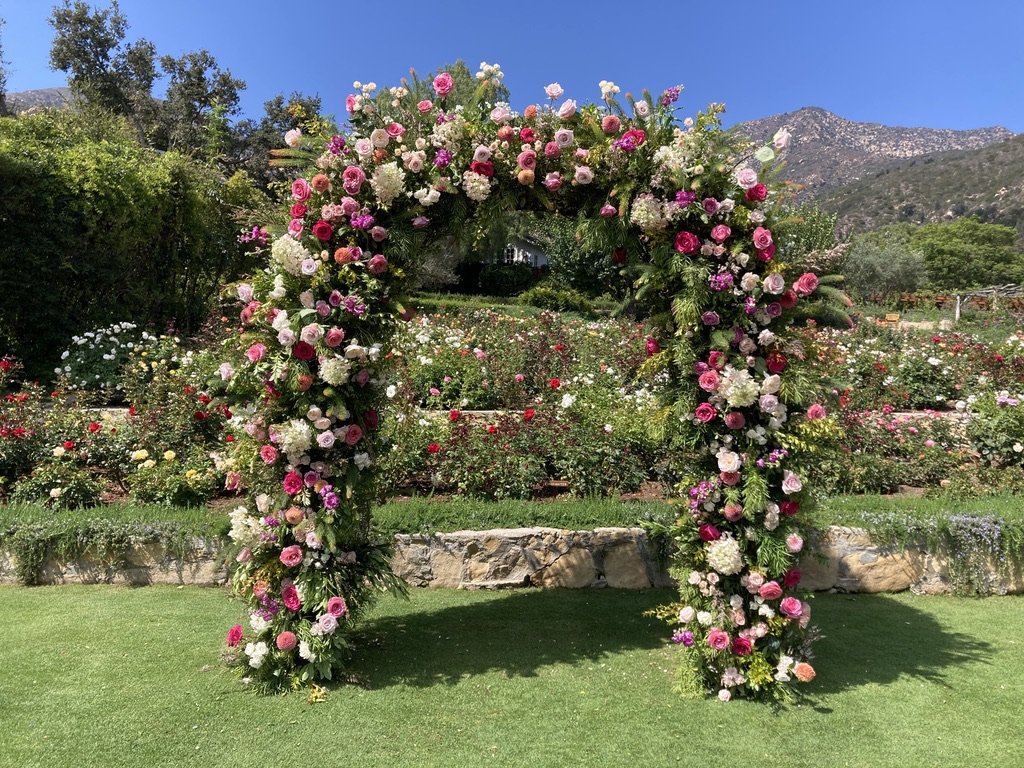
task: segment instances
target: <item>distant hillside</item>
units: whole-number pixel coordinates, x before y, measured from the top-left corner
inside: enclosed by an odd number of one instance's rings
[[[907,159],[944,151],[979,149],[1012,138],[1014,133],[1001,127],[961,130],[895,127],[849,121],[820,108],[808,107],[793,112],[781,114],[739,124],[738,128],[754,140],[761,141],[769,138],[780,128],[786,127],[793,135],[784,177],[804,186],[800,196],[809,199],[825,197],[846,184],[870,177],[894,164]]]
[[[9,93],[6,96],[8,104],[12,111],[16,113],[28,110],[37,107],[61,107],[71,99],[71,90],[66,87],[40,89]]]
[[[817,201],[823,209],[839,213],[840,234],[871,229],[894,222],[926,222],[970,216],[989,222],[1013,226],[1024,236],[1024,133],[1006,141],[975,150],[934,153],[899,163],[875,173],[869,177],[832,191]]]

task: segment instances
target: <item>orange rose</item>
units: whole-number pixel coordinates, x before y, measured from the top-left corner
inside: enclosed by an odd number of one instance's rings
[[[329,191],[331,184],[329,178],[324,174],[316,174],[311,180],[311,185],[316,192],[321,194]]]
[[[805,683],[812,681],[816,675],[814,668],[809,664],[805,662],[799,662],[793,667],[793,672],[798,681]]]

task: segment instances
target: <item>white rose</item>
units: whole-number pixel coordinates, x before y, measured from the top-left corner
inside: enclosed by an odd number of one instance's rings
[[[720,471],[729,473],[738,472],[742,466],[742,461],[740,455],[734,452],[726,450],[722,450],[717,453],[718,466]]]

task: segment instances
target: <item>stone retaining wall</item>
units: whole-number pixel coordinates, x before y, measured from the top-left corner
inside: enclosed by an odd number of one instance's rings
[[[397,574],[416,587],[486,589],[530,586],[572,588],[607,587],[638,589],[673,584],[658,562],[652,545],[641,528],[604,528],[591,531],[572,531],[549,528],[521,528],[417,535],[396,535],[392,565]],[[813,591],[870,592],[896,592],[910,590],[927,595],[951,592],[948,556],[915,548],[894,551],[877,545],[863,529],[830,527],[801,562],[802,586]],[[52,558],[42,567],[41,584],[94,583],[222,585],[228,576],[217,560],[217,542],[197,541],[195,549],[183,558],[174,557],[159,545],[142,546],[130,554],[126,567],[116,568],[89,554],[68,563]],[[1019,567],[1008,576],[990,564],[988,576],[992,593],[1024,593],[1024,574]],[[11,554],[0,551],[0,583],[15,583],[14,566]]]

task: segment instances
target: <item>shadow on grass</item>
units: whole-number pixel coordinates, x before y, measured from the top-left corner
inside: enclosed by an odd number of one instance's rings
[[[470,603],[370,619],[361,632],[363,644],[354,661],[355,670],[362,681],[373,689],[398,684],[417,686],[453,684],[466,677],[501,670],[508,676],[535,676],[540,668],[554,664],[571,664],[597,660],[609,654],[636,649],[654,649],[666,644],[667,626],[659,620],[642,616],[644,612],[672,599],[674,593],[667,590],[521,590],[480,595]]]
[[[418,608],[415,602],[402,607],[401,613],[378,617],[365,624],[354,668],[360,680],[373,689],[399,684],[423,687],[438,684],[454,684],[467,677],[498,671],[508,676],[534,676],[546,665],[592,662],[609,655],[632,650],[653,650],[667,645],[668,627],[656,619],[644,617],[643,612],[675,598],[671,590],[519,590],[475,595],[471,600],[436,608]],[[946,669],[982,662],[993,653],[992,645],[971,635],[949,631],[924,609],[931,600],[921,599],[922,609],[885,595],[821,595],[814,601],[815,621],[824,635],[815,646],[817,680],[804,691],[811,696],[834,693],[865,685],[885,685],[908,675],[944,686]]]
[[[840,692],[853,687],[870,684],[886,684],[906,676],[919,678],[934,684],[945,685],[945,671],[954,667],[985,662],[994,652],[992,645],[972,635],[948,631],[930,613],[883,594],[851,594],[847,595],[820,595],[814,602],[814,620],[825,636],[814,645],[817,680],[807,691],[810,695]],[[920,598],[922,607],[945,598]]]

